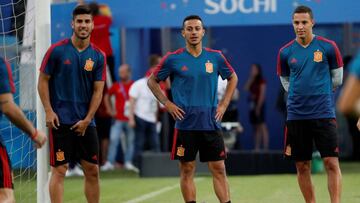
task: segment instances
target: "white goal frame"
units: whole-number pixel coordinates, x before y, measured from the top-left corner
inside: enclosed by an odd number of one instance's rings
[[[39,75],[39,69],[41,65],[42,59],[51,44],[51,17],[50,10],[51,0],[28,0],[28,4],[32,3],[35,4],[35,36],[36,42],[35,48],[36,66],[34,71],[36,71],[36,88],[37,86],[37,79]],[[48,183],[49,175],[49,163],[48,159],[49,151],[49,145],[47,141],[47,144],[40,149],[37,150],[37,203],[45,203],[50,202],[49,195]],[[42,131],[47,132],[45,121],[45,113],[38,94],[36,94],[36,106],[37,128]]]

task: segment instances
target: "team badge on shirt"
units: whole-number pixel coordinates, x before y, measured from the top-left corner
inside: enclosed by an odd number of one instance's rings
[[[89,58],[88,60],[87,58],[84,68],[86,71],[92,71],[94,63],[95,62],[90,59],[92,58]]]
[[[180,157],[184,156],[185,147],[184,149],[184,146],[183,148],[181,144],[178,148],[177,146],[177,156],[182,156]]]
[[[208,60],[205,64],[206,72],[208,73],[212,73],[213,71],[213,63],[212,63]]]
[[[64,161],[65,159],[64,152],[59,149],[57,153],[56,151],[56,160],[59,161]]]
[[[291,146],[289,145],[286,146],[285,155],[287,156],[291,156]]]
[[[323,53],[320,51],[318,50],[314,52],[314,62],[322,62],[323,60]]]

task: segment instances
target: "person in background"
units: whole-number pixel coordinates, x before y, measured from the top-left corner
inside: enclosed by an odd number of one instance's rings
[[[110,34],[110,29],[112,22],[111,13],[109,7],[104,5],[100,5],[95,2],[88,4],[92,11],[93,15],[94,27],[93,32],[92,32],[90,41],[100,48],[106,55],[106,59],[109,70],[113,84],[116,80],[114,67],[115,65],[114,58],[110,38],[111,32]]]
[[[250,110],[249,114],[250,122],[253,126],[254,131],[255,151],[259,151],[262,147],[263,150],[269,150],[269,135],[267,126],[265,120],[265,110],[266,112],[265,104],[266,86],[266,82],[263,76],[262,71],[260,64],[252,64],[251,67],[250,75],[245,85],[244,89],[249,92],[249,96]]]
[[[355,129],[351,131],[353,135],[353,145],[354,153],[353,151],[354,159],[359,160],[360,158],[360,143],[359,139],[360,123],[360,50],[351,62],[348,68],[349,69],[349,73],[337,105],[339,111],[345,114],[348,118],[354,122],[348,123],[355,126],[349,126],[350,129],[353,129],[356,125],[358,132],[355,132]]]
[[[137,172],[139,170],[133,165],[134,143],[135,136],[133,128],[129,126],[129,110],[130,106],[129,99],[129,90],[132,85],[134,81],[131,78],[131,67],[127,64],[122,64],[119,69],[119,75],[120,81],[115,83],[110,88],[108,92],[110,96],[115,95],[115,110],[113,114],[115,117],[115,123],[112,125],[110,135],[110,142],[108,155],[106,164],[100,168],[103,170],[113,170],[115,165],[117,150],[119,146],[125,149],[124,153],[124,168],[130,170]],[[125,144],[121,144],[121,136],[124,135]]]
[[[146,143],[149,145],[149,149],[154,152],[160,152],[160,140],[156,128],[158,117],[159,106],[158,102],[155,97],[151,92],[147,85],[147,81],[150,76],[155,69],[154,68],[158,61],[156,56],[152,55],[154,56],[150,56],[150,68],[146,73],[144,77],[134,82],[130,89],[129,93],[130,97],[130,108],[129,125],[135,129],[135,141],[134,164],[140,168],[140,159]]]

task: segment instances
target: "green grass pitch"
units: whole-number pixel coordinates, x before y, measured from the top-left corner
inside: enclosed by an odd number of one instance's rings
[[[134,203],[138,202],[149,203],[183,203],[178,181],[178,177],[166,178],[139,178],[136,174],[124,171],[111,172],[101,173],[101,203]],[[231,192],[232,203],[303,203],[304,201],[298,186],[295,174],[285,174],[283,175],[265,175],[243,176],[230,176],[229,181]],[[343,183],[342,202],[347,203],[360,203],[360,163],[341,163],[343,175]],[[65,180],[65,193],[64,202],[69,203],[73,203],[86,202],[83,192],[83,178],[79,177],[72,177]],[[218,202],[213,190],[211,177],[207,176],[198,176],[196,179],[197,195],[197,203],[216,203]],[[326,203],[330,202],[327,188],[326,173],[312,175],[315,188],[317,203]],[[26,202],[36,202],[34,197],[33,201],[27,198]],[[16,193],[17,198],[21,194]]]

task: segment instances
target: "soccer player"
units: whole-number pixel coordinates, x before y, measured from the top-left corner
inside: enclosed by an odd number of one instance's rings
[[[73,11],[72,25],[73,33],[70,39],[66,39],[56,43],[50,47],[44,57],[40,69],[41,73],[39,77],[38,89],[42,103],[46,113],[46,124],[50,131],[50,154],[51,176],[49,186],[51,202],[63,202],[64,182],[64,177],[67,170],[69,161],[79,159],[84,171],[85,179],[85,195],[88,202],[99,202],[99,174],[98,159],[99,145],[93,117],[97,109],[101,102],[106,72],[106,59],[105,54],[92,44],[90,42],[90,35],[94,26],[91,11],[87,5],[79,5]]]
[[[340,111],[346,114],[351,114],[355,113],[360,116],[360,50],[354,59],[351,63],[349,69],[350,69],[350,73],[348,78],[346,81],[341,97],[339,98],[338,107]],[[357,125],[360,131],[360,120],[359,118]]]
[[[186,17],[183,21],[182,35],[185,39],[186,47],[179,49],[164,56],[157,68],[148,81],[148,86],[156,97],[166,108],[176,121],[171,158],[180,160],[180,181],[181,189],[185,202],[190,203],[196,202],[196,193],[194,181],[195,163],[197,153],[199,150],[201,162],[208,162],[208,167],[212,174],[215,193],[221,203],[230,203],[230,197],[229,190],[224,161],[226,154],[221,129],[220,122],[229,103],[236,87],[238,79],[236,74],[227,60],[220,51],[202,47],[202,39],[205,34],[204,26],[201,17],[194,15]],[[160,81],[164,81],[169,75],[171,80],[171,87],[174,102],[171,102],[162,92],[158,84]],[[218,104],[217,95],[217,89],[218,75],[228,80],[225,94],[223,99]]]
[[[296,163],[298,183],[306,203],[315,203],[315,194],[311,179],[311,161],[313,149],[313,141],[320,152],[324,163],[328,178],[328,187],[330,198],[332,203],[339,203],[341,194],[341,172],[339,167],[338,154],[339,153],[337,129],[333,96],[333,92],[338,86],[342,84],[342,70],[343,62],[337,45],[332,41],[320,36],[314,35],[312,31],[314,24],[313,14],[311,8],[304,6],[298,6],[294,11],[292,15],[292,22],[296,36],[296,38],[281,48],[278,55],[277,72],[284,88],[288,92],[287,109],[287,128],[285,150],[285,155],[294,159]]]
[[[31,138],[38,148],[42,147],[46,141],[46,136],[43,132],[36,130],[32,124],[25,116],[21,110],[16,104],[13,99],[13,93],[15,93],[15,88],[12,77],[11,69],[9,63],[0,57],[0,80],[1,78],[0,87],[0,120],[3,114],[5,114],[11,122],[26,133]],[[2,138],[0,134],[0,202],[4,203],[8,203],[15,202],[13,191],[13,186],[11,170],[11,163],[4,145],[2,142]]]

